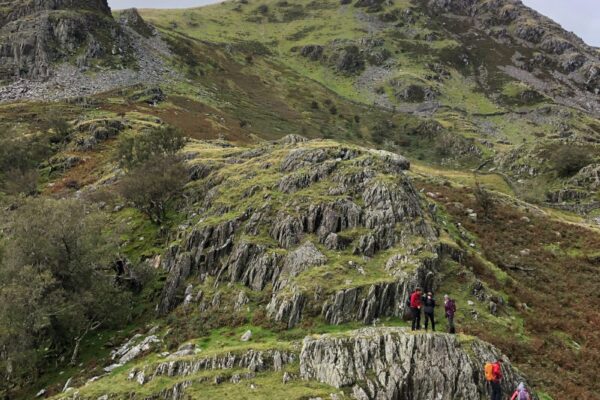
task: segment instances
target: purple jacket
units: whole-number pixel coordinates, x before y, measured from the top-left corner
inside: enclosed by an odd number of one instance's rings
[[[455,311],[456,311],[456,307],[455,303],[453,299],[449,299],[449,300],[445,302],[445,312],[447,317],[454,317]]]

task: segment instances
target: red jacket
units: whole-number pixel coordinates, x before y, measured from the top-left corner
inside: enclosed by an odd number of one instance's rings
[[[493,364],[493,367],[492,372],[494,377],[494,381],[499,382],[503,377],[500,363],[497,362]]]
[[[410,298],[410,307],[413,308],[421,308],[422,304],[422,297],[420,293],[417,293],[416,291],[414,292],[413,292]]]

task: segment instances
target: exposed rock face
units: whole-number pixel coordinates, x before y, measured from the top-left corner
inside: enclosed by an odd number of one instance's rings
[[[414,102],[421,103],[421,102],[434,100],[437,96],[436,91],[432,88],[416,84],[411,84],[398,88],[395,92],[395,97],[401,101]]]
[[[146,23],[135,8],[122,11],[119,17],[119,21],[122,25],[126,25],[130,27],[134,30],[141,35],[145,37],[149,37],[157,33],[154,28]]]
[[[501,356],[497,349],[486,343],[476,340],[461,341],[458,336],[442,334],[412,334],[399,328],[366,328],[349,335],[312,337],[305,338],[300,358],[301,378],[309,380],[314,379],[338,388],[352,387],[355,398],[362,399],[427,400],[435,399],[444,400],[464,399],[469,400],[479,400],[488,394],[489,389],[483,373],[484,364]],[[504,380],[502,384],[506,394],[520,382],[525,380],[511,366],[509,362],[505,362],[503,366]]]
[[[91,59],[111,55],[115,51],[125,48],[125,43],[120,43],[120,28],[113,20],[106,0],[85,1],[75,0],[38,1],[17,1],[9,2],[9,11],[7,17],[0,21],[0,64],[2,68],[0,79],[8,79],[12,77],[45,78],[50,74],[52,63],[74,55],[82,49],[83,53],[77,63],[83,66]],[[108,42],[102,40],[106,33],[112,36]]]
[[[140,376],[145,376],[141,380],[144,384],[160,377],[175,377],[188,376],[204,370],[216,370],[240,368],[246,369],[250,372],[257,372],[269,370],[280,371],[284,366],[297,360],[297,355],[293,353],[279,350],[272,350],[258,351],[250,350],[243,353],[230,353],[208,357],[182,359],[160,363],[153,367],[142,370],[135,368],[129,372],[129,379],[140,381]]]
[[[279,157],[279,165],[263,172],[276,182],[269,190],[287,199],[283,204],[272,205],[270,196],[264,196],[256,185],[243,190],[234,203],[248,201],[256,195],[261,208],[238,208],[238,217],[211,225],[201,224],[193,229],[164,255],[162,264],[168,275],[157,310],[164,315],[185,300],[184,289],[191,277],[198,277],[201,283],[212,276],[217,287],[221,282],[240,283],[255,291],[271,291],[271,299],[266,306],[267,316],[292,328],[306,316],[323,315],[328,322],[336,324],[351,321],[371,322],[376,318],[401,314],[409,291],[416,285],[435,289],[440,253],[436,233],[421,205],[421,199],[404,173],[411,165],[404,157],[390,152],[341,146],[319,145],[313,141],[305,142],[293,136],[271,147],[243,151],[243,162],[257,163]],[[362,284],[343,283],[344,289],[339,289],[340,277],[336,277],[338,283],[317,289],[318,281],[309,277],[326,274],[338,257],[329,258],[326,249],[367,260],[383,251],[397,248],[397,256],[389,269],[383,265],[366,268],[359,266],[350,267],[367,277],[374,274],[373,267],[384,274]],[[222,194],[233,190],[217,169],[206,171],[205,182],[218,182],[208,193],[203,203],[207,210],[218,215],[231,212],[231,208],[211,207]],[[306,189],[316,190],[319,195],[314,199],[296,201],[297,194]],[[244,302],[231,299],[231,310],[241,310]]]
[[[320,59],[322,57],[324,48],[322,47],[324,46],[316,45],[306,45],[300,50],[300,54],[304,57],[308,58],[312,61],[316,61]]]
[[[136,334],[129,340],[119,348],[115,350],[111,353],[111,357],[116,363],[105,368],[105,371],[108,372],[133,360],[141,356],[145,353],[156,348],[162,341],[154,335],[150,335],[144,338],[141,334]]]
[[[451,15],[461,20],[457,32],[460,36],[468,30],[472,33],[479,32],[489,36],[497,45],[506,49],[508,55],[520,46],[534,49],[533,54],[527,57],[521,56],[519,61],[507,59],[493,59],[494,65],[506,64],[500,68],[513,78],[534,86],[535,90],[553,98],[562,104],[579,107],[598,114],[600,109],[596,95],[600,92],[599,80],[597,72],[600,59],[597,51],[583,42],[579,37],[562,29],[559,25],[516,0],[479,1],[475,0],[424,0],[419,3],[435,18]],[[569,95],[560,95],[561,92]]]
[[[575,185],[592,190],[597,190],[600,186],[600,164],[591,164],[581,169],[573,178],[571,178],[570,182]]]
[[[360,50],[357,46],[353,45],[349,45],[337,50],[334,54],[331,59],[337,70],[345,74],[355,74],[363,70],[365,65],[364,57]]]
[[[91,150],[99,143],[115,137],[116,136],[125,129],[125,125],[121,121],[114,119],[102,119],[100,120],[87,121],[78,125],[76,128],[82,135],[76,139],[76,144],[79,149],[84,151]]]
[[[285,135],[282,139],[281,138],[278,142],[282,144],[297,145],[295,144],[306,142],[309,140],[303,136],[295,134]]]
[[[119,88],[141,84],[146,85],[158,84],[178,77],[177,73],[166,68],[165,61],[171,54],[168,47],[154,28],[144,22],[136,11],[124,11],[119,22],[115,21],[105,0],[84,1],[80,0],[14,0],[2,5],[9,10],[6,16],[0,14],[0,102],[28,99],[50,101],[87,96]],[[89,74],[88,70],[101,70],[102,74]],[[150,99],[152,105],[161,100]]]

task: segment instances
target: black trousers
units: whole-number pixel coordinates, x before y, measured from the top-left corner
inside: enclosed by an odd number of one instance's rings
[[[500,383],[501,382],[491,381],[492,394],[491,395],[491,400],[502,400],[502,389]]]
[[[433,331],[435,331],[435,325],[434,314],[432,313],[425,313],[425,330],[428,330],[428,322],[431,321],[432,332]]]
[[[421,319],[421,310],[417,308],[411,308],[412,318],[412,330],[420,330],[421,328],[420,317]]]
[[[454,334],[455,332],[454,320],[454,316],[449,316],[447,315],[446,317],[448,321],[448,332]]]

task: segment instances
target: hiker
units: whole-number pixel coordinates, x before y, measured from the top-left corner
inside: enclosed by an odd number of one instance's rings
[[[502,400],[502,394],[501,381],[503,378],[501,367],[503,361],[500,357],[496,362],[492,363],[487,363],[485,366],[485,377],[488,382],[490,382],[491,388],[491,400]]]
[[[444,294],[444,301],[445,315],[447,319],[448,323],[448,332],[452,334],[456,333],[455,332],[454,320],[454,316],[456,311],[456,308],[455,301],[449,297],[450,296],[446,294],[445,296]]]
[[[428,331],[428,324],[430,320],[431,322],[432,331],[436,332],[435,331],[434,308],[435,310],[436,303],[434,298],[432,292],[428,292],[426,296],[425,296],[423,300],[423,304],[425,319],[425,330]]]
[[[411,294],[410,301],[410,307],[412,315],[412,331],[419,330],[421,329],[420,322],[421,311],[422,303],[422,296],[420,288],[416,288],[414,292]]]
[[[516,391],[513,394],[510,400],[530,400],[531,398],[523,382],[520,382],[518,386]]]

